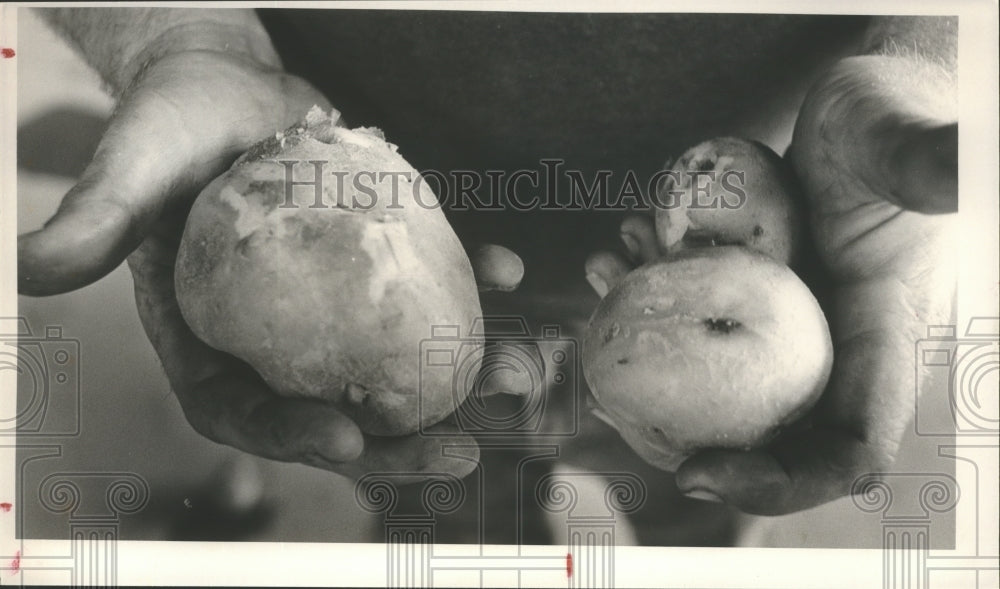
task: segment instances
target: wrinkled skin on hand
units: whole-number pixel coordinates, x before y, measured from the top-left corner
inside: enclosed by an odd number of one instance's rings
[[[706,450],[689,458],[676,472],[677,488],[693,497],[716,498],[752,514],[780,514],[803,510],[848,494],[858,476],[889,469],[912,415],[915,387],[913,349],[929,325],[948,321],[955,284],[949,228],[957,205],[957,110],[953,81],[941,67],[906,57],[867,56],[842,59],[815,84],[801,108],[788,157],[801,181],[809,203],[809,221],[813,242],[830,286],[825,310],[832,333],[835,357],[830,383],[808,418],[764,448],[746,452],[720,449]],[[630,262],[609,252],[598,252],[587,263],[588,276],[602,296],[629,270]],[[621,229],[640,244],[633,248],[640,263],[659,256],[652,221],[629,217]]]

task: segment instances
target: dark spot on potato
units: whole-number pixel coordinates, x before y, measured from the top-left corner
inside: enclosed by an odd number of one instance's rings
[[[713,158],[706,158],[695,163],[697,171],[708,172],[714,170],[717,161]]]
[[[251,233],[238,241],[235,246],[235,251],[241,256],[245,257],[249,257],[252,246],[251,241],[255,233]]]
[[[715,319],[711,318],[705,320],[703,322],[710,332],[716,332],[726,334],[730,333],[738,329],[742,326],[740,322],[732,319]]]
[[[248,183],[246,189],[240,192],[246,196],[257,194],[261,195],[261,200],[262,204],[273,204],[284,201],[284,184],[278,181],[262,180],[253,180]]]
[[[322,239],[325,234],[323,230],[315,226],[308,224],[304,224],[301,229],[300,237],[303,245],[310,245]]]
[[[764,234],[764,230],[762,226],[758,225],[756,225],[753,230],[753,234],[755,237],[759,237],[763,235]]]
[[[664,432],[660,427],[654,426],[649,426],[648,431],[654,435],[661,438],[665,438],[666,436]]]
[[[617,364],[621,365],[625,365],[629,363],[629,359],[627,358],[622,358],[617,361]]]

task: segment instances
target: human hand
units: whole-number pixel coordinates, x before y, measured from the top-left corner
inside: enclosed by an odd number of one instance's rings
[[[475,466],[473,449],[467,459],[443,457],[439,438],[364,438],[354,423],[325,404],[281,398],[269,390],[252,368],[207,346],[193,335],[180,315],[174,293],[173,268],[188,209],[200,190],[228,167],[236,157],[261,138],[297,122],[313,104],[329,109],[326,99],[303,80],[243,56],[212,51],[186,51],[168,55],[151,64],[124,93],[91,165],[44,228],[19,238],[19,288],[23,294],[44,295],[74,290],[100,278],[128,256],[140,317],[186,415],[196,430],[212,439],[267,458],[302,462],[356,477],[372,470],[464,474]],[[482,248],[474,258],[478,280],[491,288],[509,290],[520,280],[520,259],[502,248]],[[473,445],[471,440],[450,438],[449,442]],[[479,394],[491,392],[486,382]]]
[[[789,156],[807,196],[814,244],[831,285],[826,309],[835,347],[834,369],[826,391],[807,419],[763,448],[747,452],[711,448],[684,461],[675,475],[678,488],[689,496],[722,501],[754,514],[778,514],[799,511],[848,494],[858,475],[888,469],[912,415],[916,388],[913,349],[928,325],[948,321],[955,278],[949,274],[948,216],[939,214],[957,210],[957,125],[952,83],[944,69],[909,58],[872,56],[843,59],[816,84],[801,110]],[[623,223],[622,234],[635,260],[642,263],[661,255],[651,221],[632,217]],[[588,275],[601,296],[632,268],[624,257],[603,251],[588,260]]]
[[[213,440],[256,455],[280,461],[298,462],[357,478],[368,473],[402,473],[432,476],[442,474],[464,476],[475,468],[479,455],[472,437],[458,434],[457,428],[446,421],[433,427],[433,431],[450,434],[447,438],[420,434],[398,437],[379,437],[362,434],[356,424],[327,402],[279,396],[268,388],[261,377],[247,364],[200,341],[184,321],[177,303],[174,287],[174,264],[186,216],[178,210],[159,219],[139,248],[127,258],[135,283],[136,301],[142,323],[160,359],[186,417],[197,432]],[[511,252],[496,245],[480,248],[471,260],[481,289],[511,290],[520,279],[520,260]],[[484,379],[470,399],[499,392],[521,394],[529,391],[511,390],[509,381]],[[483,374],[490,374],[488,353],[484,358]],[[447,456],[443,450],[446,445],[451,447]]]
[[[296,122],[314,103],[328,109],[327,99],[305,81],[243,55],[208,51],[184,51],[164,56],[151,65],[125,89],[94,157],[77,184],[65,195],[55,215],[40,229],[18,237],[18,285],[20,294],[49,295],[74,290],[99,279],[120,264],[148,234],[156,220],[173,208],[186,208],[199,190],[228,168],[232,161],[256,141]]]

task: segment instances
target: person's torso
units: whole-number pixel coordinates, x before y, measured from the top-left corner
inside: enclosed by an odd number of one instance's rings
[[[519,168],[545,173],[541,159],[562,159],[565,170],[577,170],[589,184],[599,170],[612,171],[611,199],[626,174],[632,171],[641,185],[672,156],[705,139],[739,132],[747,119],[782,102],[782,93],[802,92],[802,82],[849,45],[867,22],[864,18],[780,15],[626,14],[339,10],[261,10],[261,15],[288,70],[309,80],[328,96],[350,125],[379,126],[417,170],[472,170],[484,180],[480,193],[490,192],[484,172],[503,169],[507,179]],[[449,218],[465,241],[498,241],[518,251],[529,265],[526,283],[545,282],[550,287],[569,277],[583,285],[582,259],[597,246],[615,241],[621,212],[570,212],[527,214],[510,210],[461,213],[449,211]]]

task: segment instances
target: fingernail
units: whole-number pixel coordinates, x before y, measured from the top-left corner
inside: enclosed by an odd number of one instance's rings
[[[479,292],[511,292],[517,289],[518,284],[512,285],[486,284],[479,284],[478,287]]]
[[[722,499],[717,495],[705,489],[699,488],[695,488],[685,493],[685,496],[692,499],[717,503],[723,503]]]
[[[602,299],[607,293],[609,289],[605,280],[595,273],[587,273],[586,278],[588,282]]]
[[[621,232],[620,236],[626,248],[633,257],[638,257],[640,253],[640,243],[634,235],[625,232]]]

